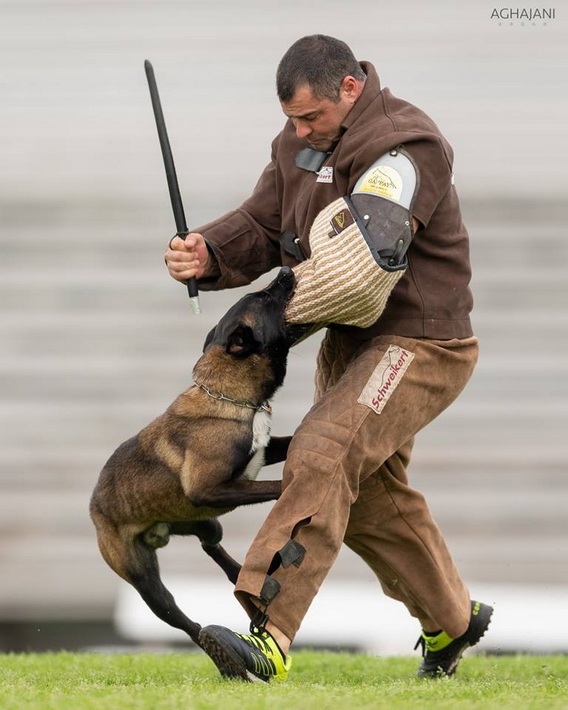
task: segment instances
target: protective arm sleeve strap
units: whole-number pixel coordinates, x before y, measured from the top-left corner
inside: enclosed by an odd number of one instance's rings
[[[406,252],[412,240],[412,204],[417,193],[419,184],[417,168],[403,148],[399,146],[377,160],[358,181],[351,196],[339,198],[320,212],[314,221],[309,236],[311,257],[294,268],[297,283],[295,291],[285,313],[286,320],[293,324],[342,324],[365,328],[376,322],[383,312],[391,292],[407,268]]]
[[[352,325],[364,328],[373,324],[382,314],[391,291],[405,270],[387,271],[380,267],[371,252],[345,199],[339,198],[318,214],[310,232],[311,257],[294,268],[297,281],[296,289],[286,311],[286,320],[291,323],[336,323]]]

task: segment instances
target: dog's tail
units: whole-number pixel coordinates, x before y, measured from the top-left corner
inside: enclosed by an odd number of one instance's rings
[[[91,509],[91,515],[96,529],[99,548],[104,559],[115,572],[134,587],[151,610],[166,623],[187,633],[194,642],[199,645],[198,639],[201,626],[187,617],[178,607],[173,596],[164,585],[160,577],[159,568],[155,547],[163,546],[164,542],[160,542],[146,532],[130,529],[126,526],[117,526],[103,514]]]

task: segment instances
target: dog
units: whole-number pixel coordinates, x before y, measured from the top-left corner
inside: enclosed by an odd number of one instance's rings
[[[90,511],[102,557],[118,575],[134,586],[150,609],[164,622],[187,633],[198,647],[201,627],[182,612],[160,578],[156,550],[166,545],[171,535],[196,535],[205,552],[220,565],[231,582],[235,583],[241,566],[221,547],[222,529],[217,517],[239,506],[278,499],[281,492],[281,480],[255,480],[261,467],[284,460],[291,437],[270,437],[270,399],[284,380],[289,349],[295,340],[294,330],[286,325],[283,314],[296,284],[291,268],[283,267],[273,282],[263,290],[245,295],[224,316],[207,337],[202,354],[193,370],[195,384],[178,396],[165,412],[134,436],[119,446],[102,469],[90,502]]]

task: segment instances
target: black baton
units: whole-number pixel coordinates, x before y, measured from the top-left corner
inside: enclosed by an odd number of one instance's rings
[[[183,238],[188,234],[188,230],[172,154],[153,68],[150,60],[145,60],[144,65],[150,92],[151,100],[157,128],[166,174],[169,192],[176,225],[177,235]],[[192,277],[186,281],[192,310],[196,315],[201,312],[198,295],[198,290],[196,278]]]

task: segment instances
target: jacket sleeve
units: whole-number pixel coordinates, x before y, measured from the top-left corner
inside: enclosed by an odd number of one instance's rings
[[[218,262],[220,273],[217,279],[201,279],[198,286],[202,290],[215,290],[246,285],[258,277],[281,263],[279,240],[281,220],[277,184],[276,151],[278,137],[272,146],[272,160],[264,170],[252,194],[240,207],[209,223],[191,230],[202,234]]]
[[[453,155],[450,147],[444,144],[439,137],[429,134],[425,134],[417,139],[416,134],[398,132],[391,140],[390,149],[402,144],[411,155],[418,167],[420,179],[420,185],[413,207],[413,214],[426,228],[437,207],[446,193],[451,188]],[[353,188],[356,181],[385,151],[384,143],[370,142],[355,155],[350,174],[349,193]],[[382,146],[378,150],[377,145]]]

